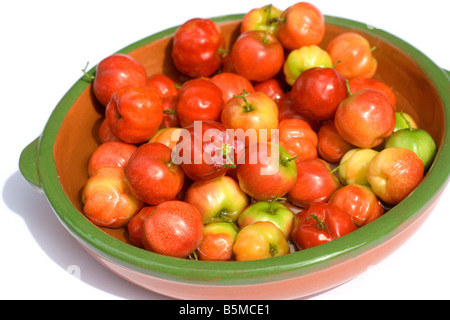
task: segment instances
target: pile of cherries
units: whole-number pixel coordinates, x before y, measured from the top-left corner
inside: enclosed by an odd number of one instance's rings
[[[324,16],[314,5],[299,1],[283,11],[269,5],[249,11],[242,20],[239,36],[227,47],[220,26],[210,19],[196,18],[185,22],[174,32],[171,56],[173,65],[182,76],[174,79],[162,74],[148,74],[142,64],[127,54],[113,54],[98,64],[92,86],[95,97],[105,108],[105,116],[98,133],[101,143],[91,156],[87,168],[89,177],[82,192],[83,212],[95,225],[108,228],[125,228],[132,244],[150,251],[173,257],[215,261],[240,261],[270,258],[313,247],[343,236],[373,221],[404,199],[419,185],[434,159],[437,149],[432,137],[418,126],[411,116],[397,109],[396,92],[387,84],[375,79],[377,68],[376,51],[362,33],[345,32],[332,39],[325,48],[320,47],[325,33]]]

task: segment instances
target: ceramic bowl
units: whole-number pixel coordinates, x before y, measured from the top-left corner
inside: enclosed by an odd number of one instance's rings
[[[288,299],[304,297],[339,285],[355,277],[393,252],[415,232],[432,211],[448,181],[449,172],[450,148],[444,148],[450,141],[449,127],[450,123],[450,81],[448,73],[441,69],[415,48],[387,32],[377,29],[370,29],[364,24],[339,18],[326,16],[327,31],[321,47],[325,47],[332,38],[344,31],[351,30],[363,34],[377,49],[374,53],[379,63],[379,69],[375,77],[389,84],[397,94],[398,108],[412,115],[421,127],[430,132],[438,147],[438,153],[434,163],[421,184],[410,196],[379,219],[346,236],[321,246],[275,258],[248,262],[208,262],[174,258],[157,254],[129,245],[125,229],[102,229],[89,222],[82,213],[80,194],[87,177],[87,162],[92,152],[99,144],[96,133],[104,112],[92,94],[91,83],[81,78],[70,89],[55,108],[42,133],[37,139],[24,148],[19,163],[20,171],[27,180],[48,199],[57,217],[67,229],[92,256],[107,268],[136,285],[170,297],[182,299]],[[143,64],[149,74],[162,72],[178,81],[183,81],[182,76],[175,69],[170,59],[171,37],[175,31],[175,27],[143,39],[119,51],[130,55]],[[228,45],[237,37],[242,14],[212,18],[223,29]],[[94,75],[95,67],[90,72]]]

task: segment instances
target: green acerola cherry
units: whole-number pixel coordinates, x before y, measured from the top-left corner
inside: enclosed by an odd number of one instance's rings
[[[413,128],[409,122],[405,117],[404,120],[408,124],[408,128],[398,130],[391,135],[387,140],[385,144],[385,148],[395,147],[400,148],[405,148],[415,152],[422,161],[424,165],[425,170],[428,170],[433,162],[437,151],[437,148],[434,140],[430,134],[426,130],[418,128]]]

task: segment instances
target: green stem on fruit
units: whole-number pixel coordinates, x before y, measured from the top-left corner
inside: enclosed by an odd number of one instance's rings
[[[230,154],[233,153],[233,148],[228,144],[223,143],[222,146],[222,155],[225,155],[226,159],[226,163],[222,166],[225,167],[233,169],[237,166],[233,159],[230,158]]]
[[[246,97],[251,94],[244,91],[246,90],[244,89],[242,94],[240,95],[233,95],[233,97],[238,98],[242,98],[245,104],[243,107],[245,112],[250,112],[254,110],[255,108],[250,104],[246,98]]]
[[[410,131],[413,131],[414,129],[411,124],[409,120],[406,117],[403,112],[403,109],[400,113],[401,117],[403,118],[406,123],[408,127],[409,132]]]
[[[333,63],[332,68],[334,68],[339,64],[342,62],[339,60],[334,64]]]
[[[278,254],[278,250],[276,246],[277,245],[272,244],[269,244],[269,252],[271,256],[272,257],[276,256],[277,252]]]
[[[264,37],[262,41],[264,45],[267,45],[268,43],[267,37],[268,39],[268,37],[273,24],[275,24],[286,20],[284,18],[274,17],[272,18],[271,13],[272,15],[272,4],[270,4],[266,6],[264,10],[268,12],[267,14],[266,25],[265,33]],[[273,29],[274,29],[277,27],[275,26]]]
[[[210,219],[206,221],[204,221],[204,224],[209,224],[215,222],[225,222],[230,223],[234,225],[234,222],[229,217],[229,215],[233,213],[226,209],[222,209],[222,210],[218,212],[215,216]]]
[[[276,17],[272,17],[274,18],[267,19],[267,25],[269,26],[274,23],[286,22],[285,21],[287,20],[284,18]]]
[[[271,10],[273,6],[272,4],[269,4],[265,6],[264,11],[268,11],[268,18],[270,18],[271,14]]]
[[[230,213],[230,211],[226,209],[222,209],[216,216],[221,221],[231,222],[231,219],[228,217]]]
[[[195,250],[190,254],[192,255],[194,260],[196,261],[200,260],[198,258],[197,252]]]
[[[273,196],[272,200],[267,201],[269,202],[268,214],[273,215],[275,212],[275,202],[281,201],[285,201],[287,199],[281,197]]]
[[[263,44],[266,45],[268,44],[267,37],[268,39],[269,32],[269,28],[270,27],[266,28],[264,38],[262,40]]]
[[[266,29],[269,29],[273,23],[277,23],[286,19],[282,18],[276,17],[271,18],[272,10],[273,5],[271,4],[270,4],[266,6],[264,10],[267,11],[268,11],[267,17],[266,24],[268,28]]]
[[[336,167],[332,170],[331,169],[330,173],[333,174],[339,170],[347,161],[345,161],[341,163]]]
[[[324,230],[325,229],[325,225],[324,222],[321,221],[317,216],[318,215],[312,214],[310,216],[306,218],[306,221],[313,219],[315,219],[317,222],[317,228],[321,230]]]
[[[217,51],[218,54],[227,54],[231,53],[231,51],[223,48],[219,48]]]
[[[223,166],[231,169],[235,169],[237,166],[235,162],[234,164],[234,161],[230,158],[228,154],[226,156],[226,162]]]
[[[290,164],[290,162],[295,160],[299,157],[295,156],[297,157],[284,158],[282,158],[281,157],[280,162],[282,166],[287,166],[289,162]]]
[[[273,23],[272,21],[271,14],[272,4],[270,4],[266,6],[264,10],[268,12],[267,14],[267,18],[266,25],[267,23],[267,28],[266,30],[270,28],[271,24]]]
[[[371,48],[370,51],[372,52],[378,48],[375,46]]]
[[[88,61],[84,69],[81,70],[86,78],[90,81],[94,80],[95,78],[95,76],[88,74],[87,70],[89,63]]]
[[[224,164],[223,167],[226,167],[231,169],[235,169],[237,166],[237,165],[233,163],[234,164]]]
[[[167,166],[170,171],[175,172],[176,169],[177,171],[177,166],[172,160],[172,159],[166,163]]]
[[[349,82],[346,78],[345,82],[346,80],[346,84],[347,90],[349,94],[349,96],[352,96],[353,94],[351,91],[349,83]]]
[[[264,37],[262,41],[264,45],[267,45],[268,41],[267,40],[269,34],[269,30],[274,22],[275,21],[271,18],[271,14],[272,4],[270,4],[266,6],[264,10],[267,11],[268,11],[267,16],[266,24],[267,26],[266,28]]]
[[[169,109],[163,110],[163,114],[171,115],[175,115],[176,114],[176,110],[175,108],[171,108]]]

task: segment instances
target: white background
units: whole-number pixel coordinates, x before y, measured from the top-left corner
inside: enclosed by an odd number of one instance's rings
[[[131,284],[110,272],[90,257],[67,232],[54,215],[45,198],[33,190],[22,177],[18,169],[19,155],[25,146],[39,136],[56,104],[71,86],[78,80],[87,61],[93,66],[105,57],[122,48],[153,33],[181,23],[193,17],[208,17],[245,12],[271,2],[231,0],[221,2],[211,1],[99,1],[95,0],[59,1],[2,1],[0,5],[0,105],[2,113],[1,122],[1,178],[0,287],[0,299],[168,299]],[[308,299],[450,299],[450,272],[449,228],[450,224],[450,186],[432,215],[412,238],[392,255],[353,280],[333,289],[314,296]],[[450,37],[449,1],[384,1],[317,0],[313,2],[324,14],[353,19],[388,31],[412,44],[431,58],[438,65],[449,70]],[[294,1],[272,1],[274,6],[284,10]],[[74,268],[78,272],[79,278],[72,275]]]

